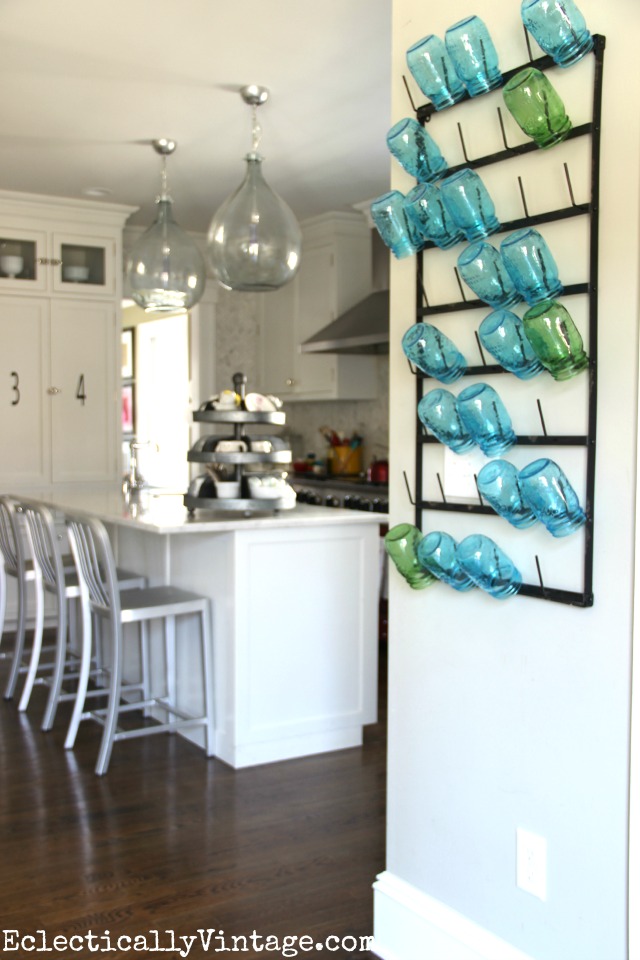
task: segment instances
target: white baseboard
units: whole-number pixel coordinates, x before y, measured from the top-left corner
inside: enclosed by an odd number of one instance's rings
[[[438,960],[534,960],[530,956],[483,928],[456,911],[397,877],[388,870],[379,875],[374,884],[374,938],[372,951],[384,960],[414,960],[418,957],[432,957]]]

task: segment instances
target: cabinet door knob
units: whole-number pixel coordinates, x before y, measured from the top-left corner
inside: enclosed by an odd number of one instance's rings
[[[285,383],[287,387],[291,387],[295,385],[295,380],[292,378],[287,378],[285,382]]]
[[[49,387],[47,391],[49,395],[56,395],[61,393],[63,389],[54,386],[50,387]]]

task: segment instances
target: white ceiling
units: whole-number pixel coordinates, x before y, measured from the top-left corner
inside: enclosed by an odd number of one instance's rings
[[[272,92],[267,104],[259,108],[265,178],[301,219],[331,210],[347,209],[388,189],[389,160],[384,138],[390,123],[390,0],[107,0],[0,0],[0,188],[78,198],[87,187],[107,188],[110,201],[141,207],[129,223],[150,224],[160,181],[160,160],[149,144],[153,138],[174,138],[179,146],[167,165],[176,221],[185,228],[204,232],[217,207],[241,182],[245,167],[242,158],[250,147],[251,112],[236,91],[247,83],[265,84]]]

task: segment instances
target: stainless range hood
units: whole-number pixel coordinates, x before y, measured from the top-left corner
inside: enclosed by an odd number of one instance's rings
[[[300,348],[303,353],[387,354],[389,349],[389,251],[384,245],[377,231],[373,228],[371,234],[372,293],[315,334],[302,344]]]
[[[389,352],[389,290],[380,290],[371,294],[314,335],[302,344],[300,348],[302,353],[332,353],[383,354]]]

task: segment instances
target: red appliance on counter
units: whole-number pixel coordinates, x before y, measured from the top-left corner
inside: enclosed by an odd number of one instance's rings
[[[387,459],[379,460],[374,459],[367,471],[367,480],[375,484],[387,485],[389,476],[389,465]]]

